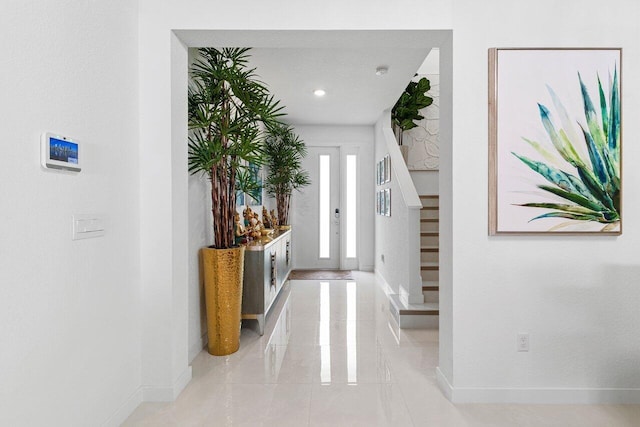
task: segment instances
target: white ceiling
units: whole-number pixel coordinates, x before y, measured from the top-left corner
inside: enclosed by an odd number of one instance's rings
[[[373,124],[385,109],[392,107],[404,88],[420,66],[430,49],[383,48],[255,48],[250,51],[251,57],[250,61],[262,81],[267,84],[271,93],[285,105],[287,114],[286,121],[292,124],[332,124],[336,125]],[[375,72],[378,66],[388,67],[388,73],[378,77]],[[319,98],[313,94],[314,89],[322,89],[326,91],[326,96]]]
[[[250,46],[251,63],[260,79],[268,85],[270,92],[286,106],[286,121],[292,124],[321,125],[371,125],[378,119],[384,110],[392,107],[406,85],[420,67],[431,48],[439,46],[447,33],[440,31],[393,30],[357,31],[234,31],[176,30],[176,34],[188,47],[218,46]],[[388,74],[378,77],[374,72],[378,66],[388,66]],[[325,89],[326,97],[316,98],[312,92],[318,88]]]

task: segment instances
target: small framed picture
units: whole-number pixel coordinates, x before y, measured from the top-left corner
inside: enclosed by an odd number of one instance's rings
[[[387,187],[384,191],[384,215],[390,217],[391,215],[391,189]]]
[[[391,181],[391,170],[390,157],[388,154],[384,159],[384,169],[385,173],[384,178],[384,182],[386,183]]]

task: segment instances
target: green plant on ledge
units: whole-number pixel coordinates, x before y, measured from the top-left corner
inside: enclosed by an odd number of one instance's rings
[[[302,169],[302,159],[306,156],[307,152],[305,144],[294,132],[291,126],[283,125],[270,129],[265,141],[264,150],[266,157],[266,164],[269,170],[268,175],[265,180],[265,187],[268,194],[276,198],[279,223],[285,225],[289,225],[289,211],[291,194],[295,190],[299,190],[311,183],[308,172]]]
[[[425,94],[430,90],[430,82],[426,77],[422,77],[418,82],[410,81],[402,94],[392,109],[391,114],[392,123],[398,139],[398,143],[402,146],[402,133],[407,130],[417,127],[415,121],[425,119],[420,113],[420,110],[432,104],[433,99]]]
[[[278,126],[283,107],[268,91],[264,83],[258,80],[254,70],[247,67],[249,48],[203,48],[198,50],[200,57],[190,68],[191,80],[188,97],[188,122],[189,126],[188,167],[191,174],[204,173],[211,182],[212,213],[214,237],[213,247],[222,249],[234,247],[234,215],[236,211],[236,185],[238,178],[242,179],[249,164],[262,164],[262,145],[264,137],[263,128],[270,129]]]

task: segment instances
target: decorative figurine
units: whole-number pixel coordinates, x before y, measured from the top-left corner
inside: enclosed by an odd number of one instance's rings
[[[272,224],[272,220],[266,208],[263,205],[262,210],[262,218],[265,228],[269,229],[274,228]]]
[[[276,213],[274,209],[271,210],[271,216],[270,214],[272,224],[272,228],[276,228],[279,224],[278,218]]]
[[[246,226],[250,226],[250,219],[252,218],[253,214],[253,213],[250,207],[247,205],[245,209],[243,210],[244,224]]]
[[[262,234],[261,231],[264,227],[258,217],[257,213],[253,212],[248,206],[244,213],[246,228],[246,235],[251,238],[256,239],[260,238]]]
[[[235,226],[235,241],[236,245],[243,243],[246,243],[246,237],[247,231],[242,223],[240,219],[240,215],[237,211],[234,216]]]

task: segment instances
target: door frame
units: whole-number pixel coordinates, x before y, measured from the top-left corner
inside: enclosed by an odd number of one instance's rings
[[[337,165],[339,182],[338,187],[339,197],[337,206],[340,210],[339,235],[338,248],[339,254],[337,260],[337,268],[341,270],[355,270],[359,269],[360,263],[360,254],[361,216],[363,208],[361,204],[361,168],[362,166],[359,146],[334,144],[330,145],[319,144],[307,145],[308,152],[317,149],[321,152],[323,150],[336,150],[337,156]],[[356,155],[356,182],[355,195],[356,199],[355,203],[356,211],[356,256],[351,258],[346,258],[346,214],[347,202],[346,181],[347,155]],[[319,199],[319,187],[312,184],[315,194],[309,196]],[[294,259],[294,268],[310,268],[306,265],[300,265],[295,257]],[[294,234],[301,224],[296,225],[292,220]],[[308,191],[312,188],[308,187],[302,191]]]
[[[360,238],[361,222],[360,218],[362,207],[360,202],[361,198],[360,184],[361,178],[361,160],[358,146],[338,146],[340,161],[340,210],[341,214],[340,229],[340,270],[355,270],[359,268],[360,250]],[[346,228],[346,216],[341,213],[346,213],[347,201],[346,181],[347,157],[349,155],[356,155],[356,172],[355,195],[356,199],[355,203],[356,215],[356,256],[353,258],[347,258],[346,253],[346,239],[347,235]]]

